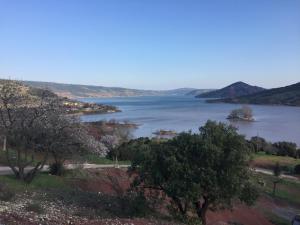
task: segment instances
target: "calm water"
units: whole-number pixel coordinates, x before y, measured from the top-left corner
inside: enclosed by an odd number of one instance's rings
[[[134,134],[136,137],[145,136],[154,136],[153,132],[162,129],[180,131],[189,131],[187,130],[197,131],[199,126],[203,125],[208,119],[229,123],[226,119],[231,110],[239,107],[240,105],[216,103],[205,103],[205,99],[199,99],[188,96],[169,96],[157,97],[104,98],[94,98],[84,99],[84,101],[101,103],[105,104],[114,105],[120,108],[123,111],[119,113],[96,115],[86,115],[81,118],[85,121],[94,121],[115,119],[119,121],[129,121],[140,125]],[[258,135],[265,138],[270,141],[279,141],[283,140],[296,142],[300,147],[300,107],[276,106],[263,106],[251,105],[256,122],[238,122],[234,124],[238,129],[240,133],[250,137]]]

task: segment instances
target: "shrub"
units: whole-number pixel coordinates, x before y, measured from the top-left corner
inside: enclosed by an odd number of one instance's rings
[[[277,142],[272,145],[277,149],[277,155],[280,156],[288,156],[296,158],[297,156],[297,145],[295,143],[289,142],[285,142],[286,141],[282,142]]]
[[[251,147],[256,151],[254,152],[265,151],[268,144],[264,138],[257,136],[255,136],[251,138],[249,142],[250,146],[252,143],[252,146]]]
[[[300,164],[297,164],[294,168],[294,173],[298,175],[300,175]]]
[[[0,184],[0,200],[3,201],[10,201],[15,195],[15,193],[8,188],[5,184],[1,183]]]
[[[65,169],[62,163],[52,163],[49,168],[49,173],[52,175],[62,176],[65,172]]]
[[[147,144],[151,143],[149,138],[139,138],[137,139],[131,140],[122,144],[118,147],[108,152],[107,158],[114,160],[117,155],[118,160],[127,161],[132,161],[135,156],[136,156],[136,152],[140,149],[147,147]]]

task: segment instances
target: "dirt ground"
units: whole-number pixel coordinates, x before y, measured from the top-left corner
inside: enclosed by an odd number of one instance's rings
[[[82,190],[88,191],[99,192],[109,194],[116,194],[125,192],[130,186],[130,179],[127,174],[125,170],[110,168],[111,169],[99,170],[89,170],[90,174],[92,174],[93,179],[81,180],[77,185],[82,188]],[[221,224],[225,222],[232,222],[240,223],[244,225],[272,225],[263,215],[257,207],[250,208],[250,207],[243,205],[236,205],[232,211],[228,210],[221,211],[215,212],[208,212],[208,225]]]
[[[215,212],[209,211],[207,217],[208,225],[221,225],[232,224],[255,225],[272,225],[263,213],[267,209],[278,215],[281,215],[287,219],[296,213],[295,210],[286,205],[281,202],[276,202],[271,197],[264,196],[259,199],[254,207],[250,207],[240,204],[235,205],[232,210],[226,210]],[[0,212],[0,225],[39,225],[63,225],[67,224],[71,225],[175,225],[174,223],[162,222],[154,219],[138,219],[134,218],[130,219],[122,219],[118,218],[108,219],[88,219],[84,217],[80,217],[66,214],[61,214],[54,216],[48,215],[44,216],[33,214],[23,214],[11,213],[10,211],[4,212]],[[84,191],[100,193],[111,195],[119,195],[124,193],[129,189],[132,178],[130,178],[124,169],[108,168],[104,169],[86,169],[87,177],[77,178],[71,181],[72,184]],[[160,212],[167,212],[167,209],[161,209]]]

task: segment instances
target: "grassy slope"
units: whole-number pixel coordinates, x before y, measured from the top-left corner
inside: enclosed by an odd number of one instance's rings
[[[276,196],[275,198],[289,204],[296,205],[294,206],[300,207],[300,197],[299,199],[300,193],[300,182],[295,181],[286,179],[281,179],[277,186],[276,192]],[[270,196],[272,196],[273,186],[274,176],[262,174],[257,174],[256,176],[264,181],[266,185],[263,187],[261,187],[261,192],[266,194]]]
[[[31,191],[45,189],[53,188],[58,189],[67,189],[69,188],[65,181],[63,177],[53,176],[49,175],[45,173],[41,173],[31,182],[33,183],[28,184],[21,182],[15,179],[15,177],[11,175],[4,176],[0,176],[0,183],[4,183],[12,190],[16,192]]]
[[[295,165],[300,164],[300,159],[296,159],[291,157],[278,156],[272,155],[268,155],[263,152],[258,152],[260,153],[255,154],[253,158],[252,166],[268,169],[273,169],[274,165],[278,162],[283,168],[284,169],[289,171],[293,169]]]
[[[264,195],[268,196],[267,199],[269,198],[269,202],[274,205],[261,205],[259,206],[263,213],[269,220],[271,222],[275,225],[286,225],[291,224],[291,221],[285,217],[287,212],[291,213],[290,211],[292,207],[295,216],[300,209],[300,182],[292,181],[294,180],[281,179],[280,183],[277,184],[276,194],[275,198],[272,194],[273,192],[273,186],[274,176],[262,174],[256,174],[257,179],[265,181],[265,186],[261,186],[259,189],[260,195],[264,196]],[[278,205],[280,209],[276,209]]]

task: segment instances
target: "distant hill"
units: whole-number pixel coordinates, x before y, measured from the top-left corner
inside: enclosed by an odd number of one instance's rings
[[[159,91],[159,94],[168,95],[186,95],[186,94],[191,92],[192,91],[197,90],[193,88],[178,88],[180,89],[167,90]]]
[[[205,93],[210,92],[215,90],[213,89],[195,89],[197,90],[193,90],[185,94],[185,95],[190,96],[195,96]]]
[[[270,89],[254,94],[239,97],[235,98],[230,98],[222,99],[210,100],[207,102],[222,102],[231,103],[252,104],[258,104],[277,105],[281,105],[300,106],[300,82],[298,82],[298,83],[284,87]]]
[[[115,97],[122,96],[120,97],[137,96],[148,96],[171,95],[184,95],[189,92],[196,89],[190,88],[183,88],[171,90],[162,91],[148,90],[130,89],[117,87],[109,87],[99,86],[87,85],[67,84],[48,82],[26,81],[22,82],[32,87],[39,88],[48,89],[52,91],[58,95],[64,97],[72,98],[95,97]]]
[[[259,87],[250,85],[243,82],[237,82],[235,83],[234,83],[221,89],[201,94],[196,96],[198,98],[233,98],[246,95],[257,93],[262,91],[266,89]]]
[[[106,113],[121,112],[118,108],[114,106],[101,104],[97,103],[90,103],[82,102],[77,100],[59,96],[48,89],[44,89],[30,86],[23,82],[12,80],[8,80],[0,79],[0,88],[9,84],[14,84],[18,93],[27,98],[25,102],[24,100],[21,106],[31,107],[35,107],[40,104],[41,100],[45,100],[49,101],[55,100],[59,101],[66,110],[67,113],[72,114],[97,114]]]
[[[13,80],[0,79],[0,86],[7,85],[10,83],[11,83],[15,84],[19,92],[20,93],[25,96],[29,98],[28,99],[32,100],[33,102],[39,100],[43,97],[52,98],[59,98],[56,94],[49,90],[45,90],[40,88],[35,87],[31,87],[27,85],[22,82],[17,81]]]

